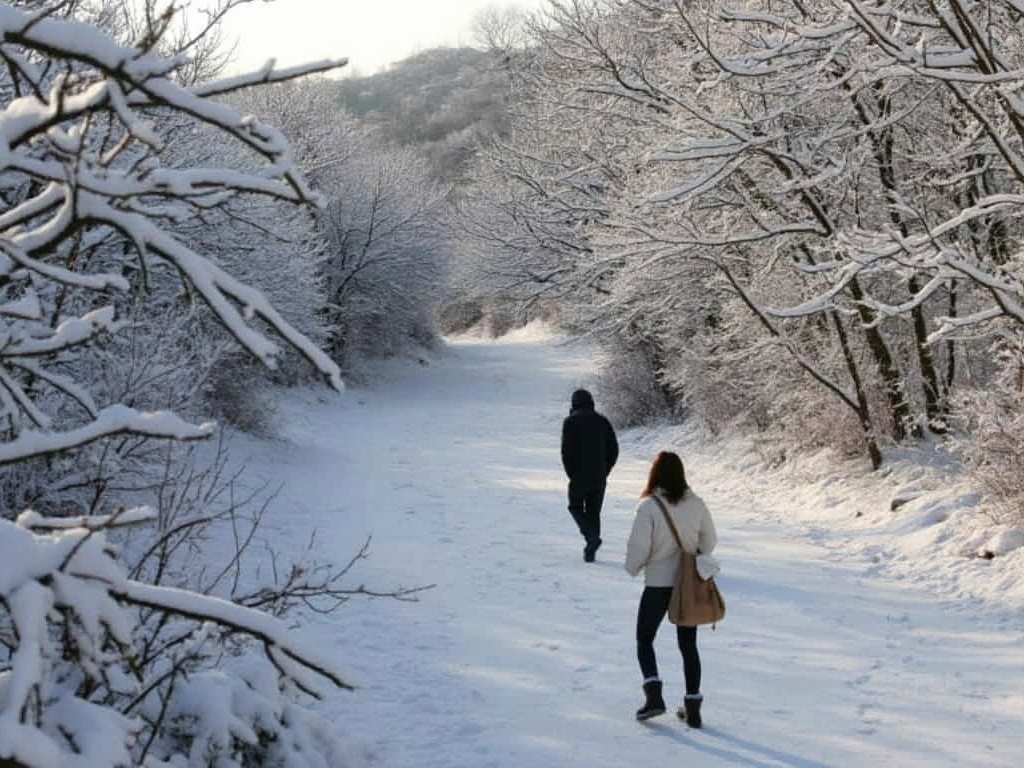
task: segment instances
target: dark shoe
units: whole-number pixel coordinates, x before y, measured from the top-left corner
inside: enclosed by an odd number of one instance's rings
[[[588,546],[585,546],[583,554],[583,558],[584,562],[590,563],[595,561],[595,551]]]
[[[702,720],[700,712],[702,701],[702,695],[699,694],[695,695],[687,695],[684,700],[684,704],[677,709],[677,716],[686,722],[690,727],[698,729],[702,727]]]
[[[644,705],[636,711],[636,720],[642,721],[665,713],[666,709],[665,703],[662,696],[662,683],[659,679],[643,683],[643,688],[646,698]]]

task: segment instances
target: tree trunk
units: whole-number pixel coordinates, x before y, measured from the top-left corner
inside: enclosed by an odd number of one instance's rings
[[[882,456],[876,440],[866,395],[853,353],[850,347],[847,334],[838,312],[832,311],[831,315],[840,344],[848,372],[854,385],[857,403],[857,412],[861,425],[866,447],[873,469],[877,470],[882,464]]]
[[[911,417],[910,408],[905,396],[903,379],[893,360],[885,341],[875,324],[877,318],[875,312],[863,303],[864,293],[855,277],[849,284],[850,292],[854,299],[870,350],[877,364],[885,386],[885,391],[893,416],[893,428],[892,435],[895,440],[900,441],[906,437],[906,429]]]
[[[946,340],[947,357],[946,388],[947,392],[951,391],[954,384],[956,372],[956,352],[955,341],[951,339]],[[949,295],[948,316],[952,318],[956,317],[958,309],[957,302],[958,299],[956,282],[952,282],[949,291]]]
[[[941,387],[933,352],[927,340],[927,325],[922,306],[917,304],[912,311],[912,316],[918,362],[923,380],[926,415],[929,429],[939,434],[946,433],[942,423],[946,409],[944,405],[945,397]],[[920,284],[914,275],[907,283],[912,296],[920,290]]]

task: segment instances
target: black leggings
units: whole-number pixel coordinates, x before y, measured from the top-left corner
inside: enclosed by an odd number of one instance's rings
[[[645,680],[659,677],[653,642],[659,627],[666,614],[672,591],[672,587],[646,587],[641,597],[637,618],[636,640],[638,661]],[[697,627],[676,626],[678,644],[682,655],[687,695],[695,695],[700,692],[701,674],[701,667],[697,644]]]

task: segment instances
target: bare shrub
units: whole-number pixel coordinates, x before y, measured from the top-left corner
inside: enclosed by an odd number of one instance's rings
[[[498,338],[523,325],[530,319],[530,314],[518,302],[495,297],[480,297],[458,300],[443,307],[438,316],[439,329],[442,334],[451,335],[478,333],[487,338]]]
[[[252,435],[266,435],[270,433],[272,421],[276,408],[276,401],[270,390],[271,382],[264,368],[254,364],[248,358],[233,354],[223,365],[211,371],[204,386],[204,398],[211,415],[234,428]]]
[[[616,345],[606,349],[602,354],[598,387],[603,411],[617,428],[625,428],[643,425],[671,415],[672,409],[664,391],[659,384],[657,371],[650,353],[640,347],[628,348],[624,345]]]
[[[956,430],[950,441],[951,448],[964,462],[972,474],[993,497],[999,522],[1024,525],[1024,338],[1001,339],[995,349],[999,372],[990,386],[980,389],[964,389],[956,399],[952,422]]]
[[[793,386],[790,390],[780,389],[778,398],[770,409],[770,426],[764,434],[770,435],[769,442],[779,445],[783,458],[795,450],[816,450],[828,447],[843,457],[865,456],[864,432],[855,414],[827,392],[819,388]]]
[[[488,336],[495,339],[503,336],[523,324],[522,316],[517,307],[505,302],[496,301],[490,304],[487,308],[483,326]]]
[[[0,552],[14,547],[37,563],[36,578],[0,584],[0,664],[37,675],[36,694],[27,689],[22,727],[35,742],[78,753],[77,744],[90,744],[83,754],[97,765],[234,765],[242,767],[340,765],[342,747],[333,728],[308,708],[307,701],[323,696],[323,685],[349,687],[327,655],[302,642],[282,620],[294,620],[299,609],[329,614],[354,596],[383,596],[412,601],[421,587],[377,591],[344,583],[353,566],[368,555],[368,540],[339,566],[316,557],[313,537],[303,550],[289,555],[263,548],[260,534],[275,488],[247,483],[240,470],[231,470],[223,441],[210,461],[197,462],[194,448],[164,443],[164,463],[150,486],[122,496],[151,499],[154,505],[121,508],[116,514],[57,519],[26,511],[13,523],[0,520]],[[83,721],[103,731],[103,738],[81,740]],[[41,635],[26,630],[44,618],[50,631]],[[32,655],[38,663],[24,667],[24,657]],[[76,712],[91,710],[85,721]],[[77,687],[61,683],[79,679]]]
[[[482,323],[484,319],[484,310],[482,302],[478,300],[461,300],[446,305],[439,311],[438,322],[440,332],[445,335],[454,335],[467,333]]]

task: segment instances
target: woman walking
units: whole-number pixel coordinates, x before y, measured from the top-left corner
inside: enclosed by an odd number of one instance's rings
[[[677,453],[664,451],[657,454],[650,469],[647,483],[637,508],[627,547],[625,568],[634,578],[642,569],[645,574],[645,588],[640,599],[636,631],[637,651],[646,701],[636,713],[637,720],[644,720],[665,713],[665,706],[654,648],[654,639],[668,608],[676,573],[681,557],[681,551],[665,515],[670,516],[684,549],[690,553],[710,553],[718,541],[711,515],[703,501],[687,485],[683,465]],[[686,690],[684,702],[676,712],[693,728],[701,728],[701,667],[697,644],[697,626],[676,626],[677,640],[682,655]]]

